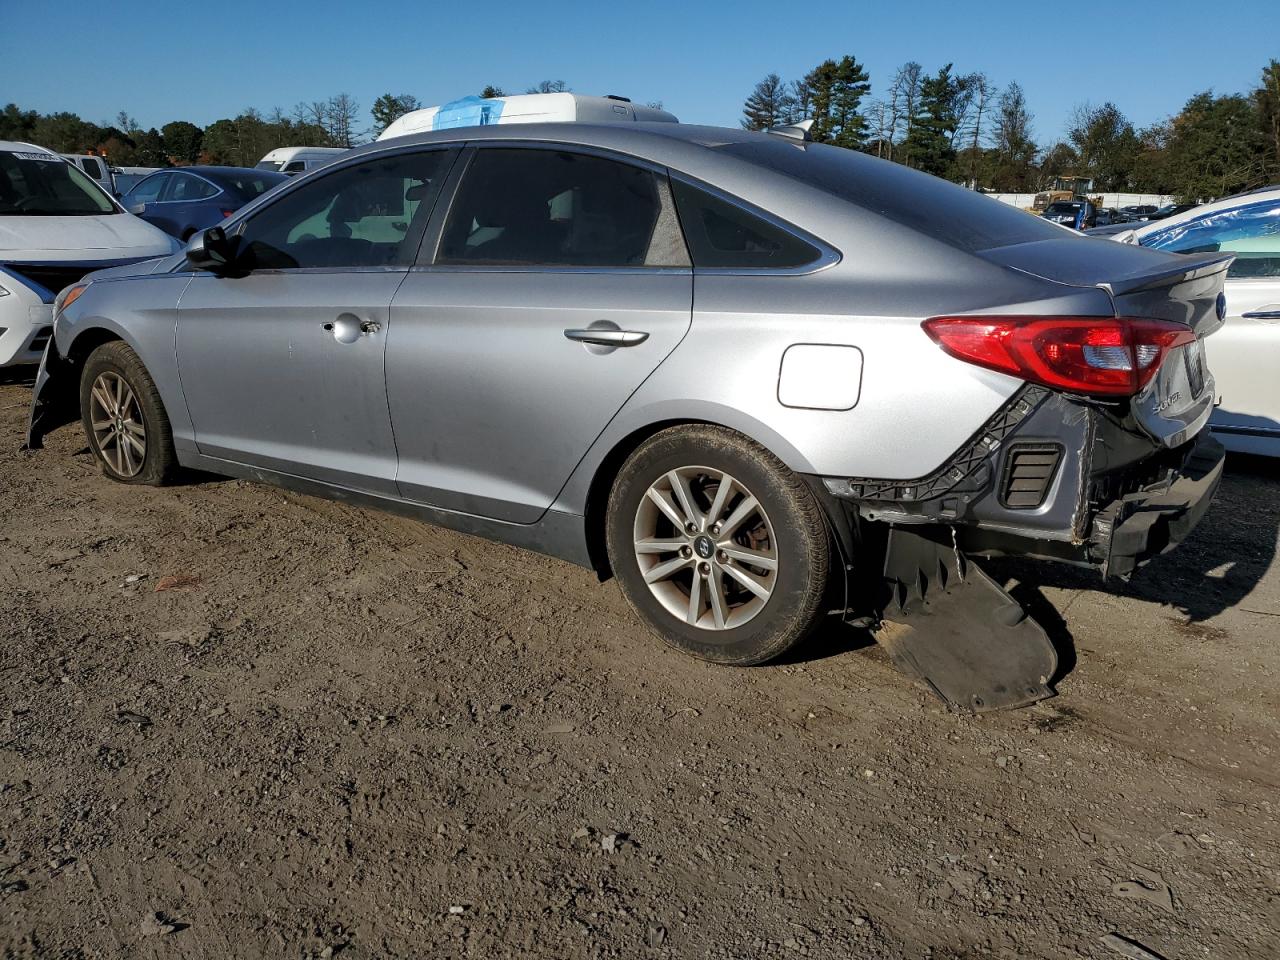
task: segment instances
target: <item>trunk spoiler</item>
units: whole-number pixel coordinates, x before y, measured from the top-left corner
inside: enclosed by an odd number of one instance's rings
[[[1235,257],[1233,253],[1213,252],[1190,254],[1173,254],[1100,238],[1065,236],[1060,238],[989,249],[979,256],[1003,267],[1055,283],[1105,291],[1111,298],[1117,315],[1144,316],[1170,320],[1193,328],[1200,337],[1215,331],[1222,323],[1220,297],[1227,270]]]
[[[1159,271],[1147,271],[1131,276],[1122,276],[1113,280],[1099,282],[1095,284],[1115,297],[1170,286],[1179,283],[1203,279],[1227,270],[1236,257],[1234,253],[1212,253],[1178,255],[1183,262]]]

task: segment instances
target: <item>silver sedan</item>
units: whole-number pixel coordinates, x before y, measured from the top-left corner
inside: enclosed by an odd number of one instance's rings
[[[1048,696],[1056,662],[1046,635],[973,560],[1008,553],[1098,567],[1121,577],[1189,532],[1208,504],[1221,470],[1221,451],[1202,433],[1214,395],[1200,340],[1222,323],[1217,305],[1230,255],[1180,257],[1118,244],[1098,244],[944,181],[854,152],[810,143],[796,130],[764,133],[639,122],[625,125],[556,124],[466,128],[380,141],[289,184],[193,239],[185,255],[92,276],[59,296],[55,337],[38,380],[30,441],[78,413],[105,475],[123,483],[165,483],[182,467],[239,476],[399,512],[562,557],[615,577],[638,614],[665,640],[704,659],[753,664],[783,653],[830,613],[874,626],[882,615],[917,623],[911,647],[894,651],[952,704],[980,710]]]

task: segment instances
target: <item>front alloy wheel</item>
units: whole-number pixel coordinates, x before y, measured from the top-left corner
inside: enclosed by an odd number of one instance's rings
[[[97,347],[87,357],[81,370],[80,391],[81,419],[91,449],[107,476],[122,483],[159,485],[170,481],[176,475],[177,463],[170,424],[154,381],[133,349],[122,341],[111,341]]]
[[[121,478],[134,478],[141,470],[146,458],[146,430],[140,405],[132,389],[121,375],[113,371],[103,371],[94,381],[90,391],[90,423],[99,454]]]

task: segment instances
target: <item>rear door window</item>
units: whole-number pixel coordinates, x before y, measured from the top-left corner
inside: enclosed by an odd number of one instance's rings
[[[695,268],[726,268],[773,269],[802,267],[818,260],[822,253],[819,249],[786,229],[732,202],[677,179],[673,183],[676,204]]]
[[[450,210],[436,260],[440,264],[569,267],[688,267],[689,262],[666,175],[641,166],[599,156],[552,149],[484,147],[473,156]]]

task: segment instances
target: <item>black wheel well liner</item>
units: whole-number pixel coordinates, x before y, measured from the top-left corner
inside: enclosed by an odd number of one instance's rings
[[[618,441],[598,464],[589,486],[584,511],[584,524],[590,565],[602,582],[614,576],[609,562],[606,541],[606,515],[609,496],[622,464],[648,438],[661,431],[672,427],[706,425],[742,432],[713,420],[677,418],[657,421],[638,428]],[[854,550],[851,513],[824,489],[822,484],[805,476],[826,517],[831,532],[847,557]],[[761,442],[747,434],[741,434],[756,443]]]
[[[124,340],[119,334],[105,327],[91,327],[78,334],[71,345],[66,359],[77,367],[81,366],[91,353],[100,346],[110,342]]]

